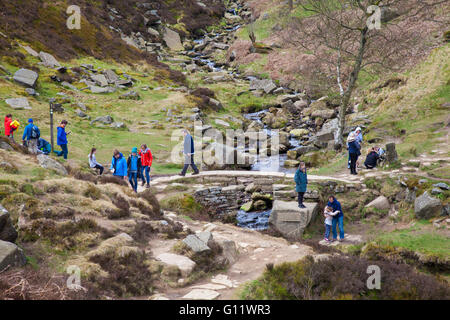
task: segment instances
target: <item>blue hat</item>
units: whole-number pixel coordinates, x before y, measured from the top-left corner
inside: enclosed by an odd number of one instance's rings
[[[33,123],[33,119],[31,117],[29,120],[28,118],[28,123]]]
[[[134,147],[131,152],[132,153],[137,153],[138,152],[137,147]]]

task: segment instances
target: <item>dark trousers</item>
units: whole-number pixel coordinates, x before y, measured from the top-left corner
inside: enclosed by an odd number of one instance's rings
[[[141,178],[143,183],[146,184],[144,183],[150,184],[150,172],[151,168],[148,166],[141,166],[141,170],[140,175]]]
[[[99,170],[100,172],[100,174],[101,176],[104,170],[104,167],[100,165],[95,165],[95,167],[94,168]]]
[[[298,192],[298,203],[299,205],[303,204],[303,201],[304,195],[306,193],[302,192]]]
[[[194,155],[189,155],[191,156],[185,156],[185,163],[183,169],[181,173],[181,175],[185,175],[189,167],[190,165],[194,171],[194,173],[198,173],[199,171],[197,167],[194,162]]]
[[[356,165],[358,157],[358,154],[354,153],[350,153],[350,168],[351,174],[356,174]]]
[[[137,192],[138,183],[137,182],[137,172],[130,172],[129,175],[129,181],[134,191]]]
[[[329,239],[331,228],[332,230],[332,225],[325,224],[325,233],[324,237],[325,239]]]
[[[63,151],[55,151],[55,152],[59,158],[59,156],[64,156],[64,159],[67,159],[68,151],[67,144],[62,144],[64,145],[60,145],[60,146],[62,150]]]

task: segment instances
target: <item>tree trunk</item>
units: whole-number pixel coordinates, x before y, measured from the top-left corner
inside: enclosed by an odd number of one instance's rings
[[[356,58],[352,73],[350,75],[349,83],[347,88],[344,93],[341,97],[341,103],[339,111],[339,116],[338,131],[335,138],[335,149],[339,150],[343,148],[344,142],[344,138],[343,136],[345,128],[346,120],[346,114],[348,106],[360,72],[365,50],[367,41],[368,28],[366,27],[361,31],[360,46],[357,58]]]
[[[292,11],[293,9],[293,0],[289,0],[288,2],[289,6],[289,10]]]

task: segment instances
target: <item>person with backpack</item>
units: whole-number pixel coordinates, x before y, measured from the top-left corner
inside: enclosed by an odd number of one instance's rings
[[[92,148],[88,158],[89,158],[89,162],[90,168],[98,169],[99,170],[99,174],[102,175],[104,168],[101,164],[97,162],[95,154],[97,150],[96,148]]]
[[[45,140],[41,138],[40,138],[38,142],[38,152],[40,152],[46,155],[50,154],[51,152],[51,147],[50,143]]]
[[[16,120],[13,121],[12,119],[12,115],[11,114],[7,114],[5,117],[4,121],[5,135],[7,137],[11,140],[14,141],[14,131],[17,130],[20,125],[20,123]]]
[[[61,151],[55,151],[58,157],[63,155],[64,159],[67,159],[68,154],[68,150],[67,146],[68,142],[67,137],[70,133],[71,132],[66,133],[65,128],[68,123],[66,120],[62,120],[60,125],[57,129],[57,145],[61,146]]]
[[[152,164],[153,158],[151,151],[147,146],[148,145],[144,144],[141,146],[141,150],[139,150],[139,154],[141,161],[141,167],[140,174],[142,181],[142,186],[146,185],[146,189],[150,187],[150,172]],[[144,175],[145,172],[145,177]]]
[[[141,171],[141,159],[139,155],[138,156],[138,151],[136,147],[134,147],[131,152],[130,156],[128,157],[127,164],[128,173],[129,181],[134,191],[137,193],[137,189],[138,185],[137,181],[138,175]]]
[[[123,154],[116,149],[114,151],[110,169],[114,176],[124,180],[126,180],[128,176],[127,171],[127,162],[124,157]]]
[[[24,145],[28,147],[29,152],[32,154],[37,154],[38,148],[38,141],[40,137],[40,131],[38,127],[33,123],[33,119],[30,118],[28,121],[29,124],[25,127],[24,132],[22,137],[23,143]]]
[[[350,166],[350,170],[352,175],[357,175],[356,166],[358,158],[361,154],[360,149],[361,147],[357,140],[357,135],[353,132],[348,138],[347,142],[348,146],[349,157],[351,161]]]

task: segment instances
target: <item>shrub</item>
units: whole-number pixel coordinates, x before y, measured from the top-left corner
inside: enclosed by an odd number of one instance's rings
[[[417,273],[412,267],[385,261],[371,261],[356,257],[331,256],[329,259],[316,262],[309,256],[301,260],[291,263],[285,263],[266,270],[261,278],[247,285],[241,293],[242,299],[318,300],[327,299],[359,299],[402,300],[406,299],[419,300],[437,299],[448,300],[450,296],[450,290],[447,284],[432,276]],[[368,276],[367,271],[368,265],[378,265],[382,271],[381,276],[381,290],[368,289],[366,283]]]
[[[96,187],[93,185],[89,184],[85,191],[84,190],[84,195],[85,197],[89,197],[94,200],[98,200],[100,199],[102,195],[101,190]]]
[[[130,215],[130,205],[126,199],[121,196],[117,194],[114,196],[116,197],[112,199],[113,204],[118,208],[113,210],[109,209],[107,210],[108,218],[111,219],[119,219],[125,217],[129,217]]]

